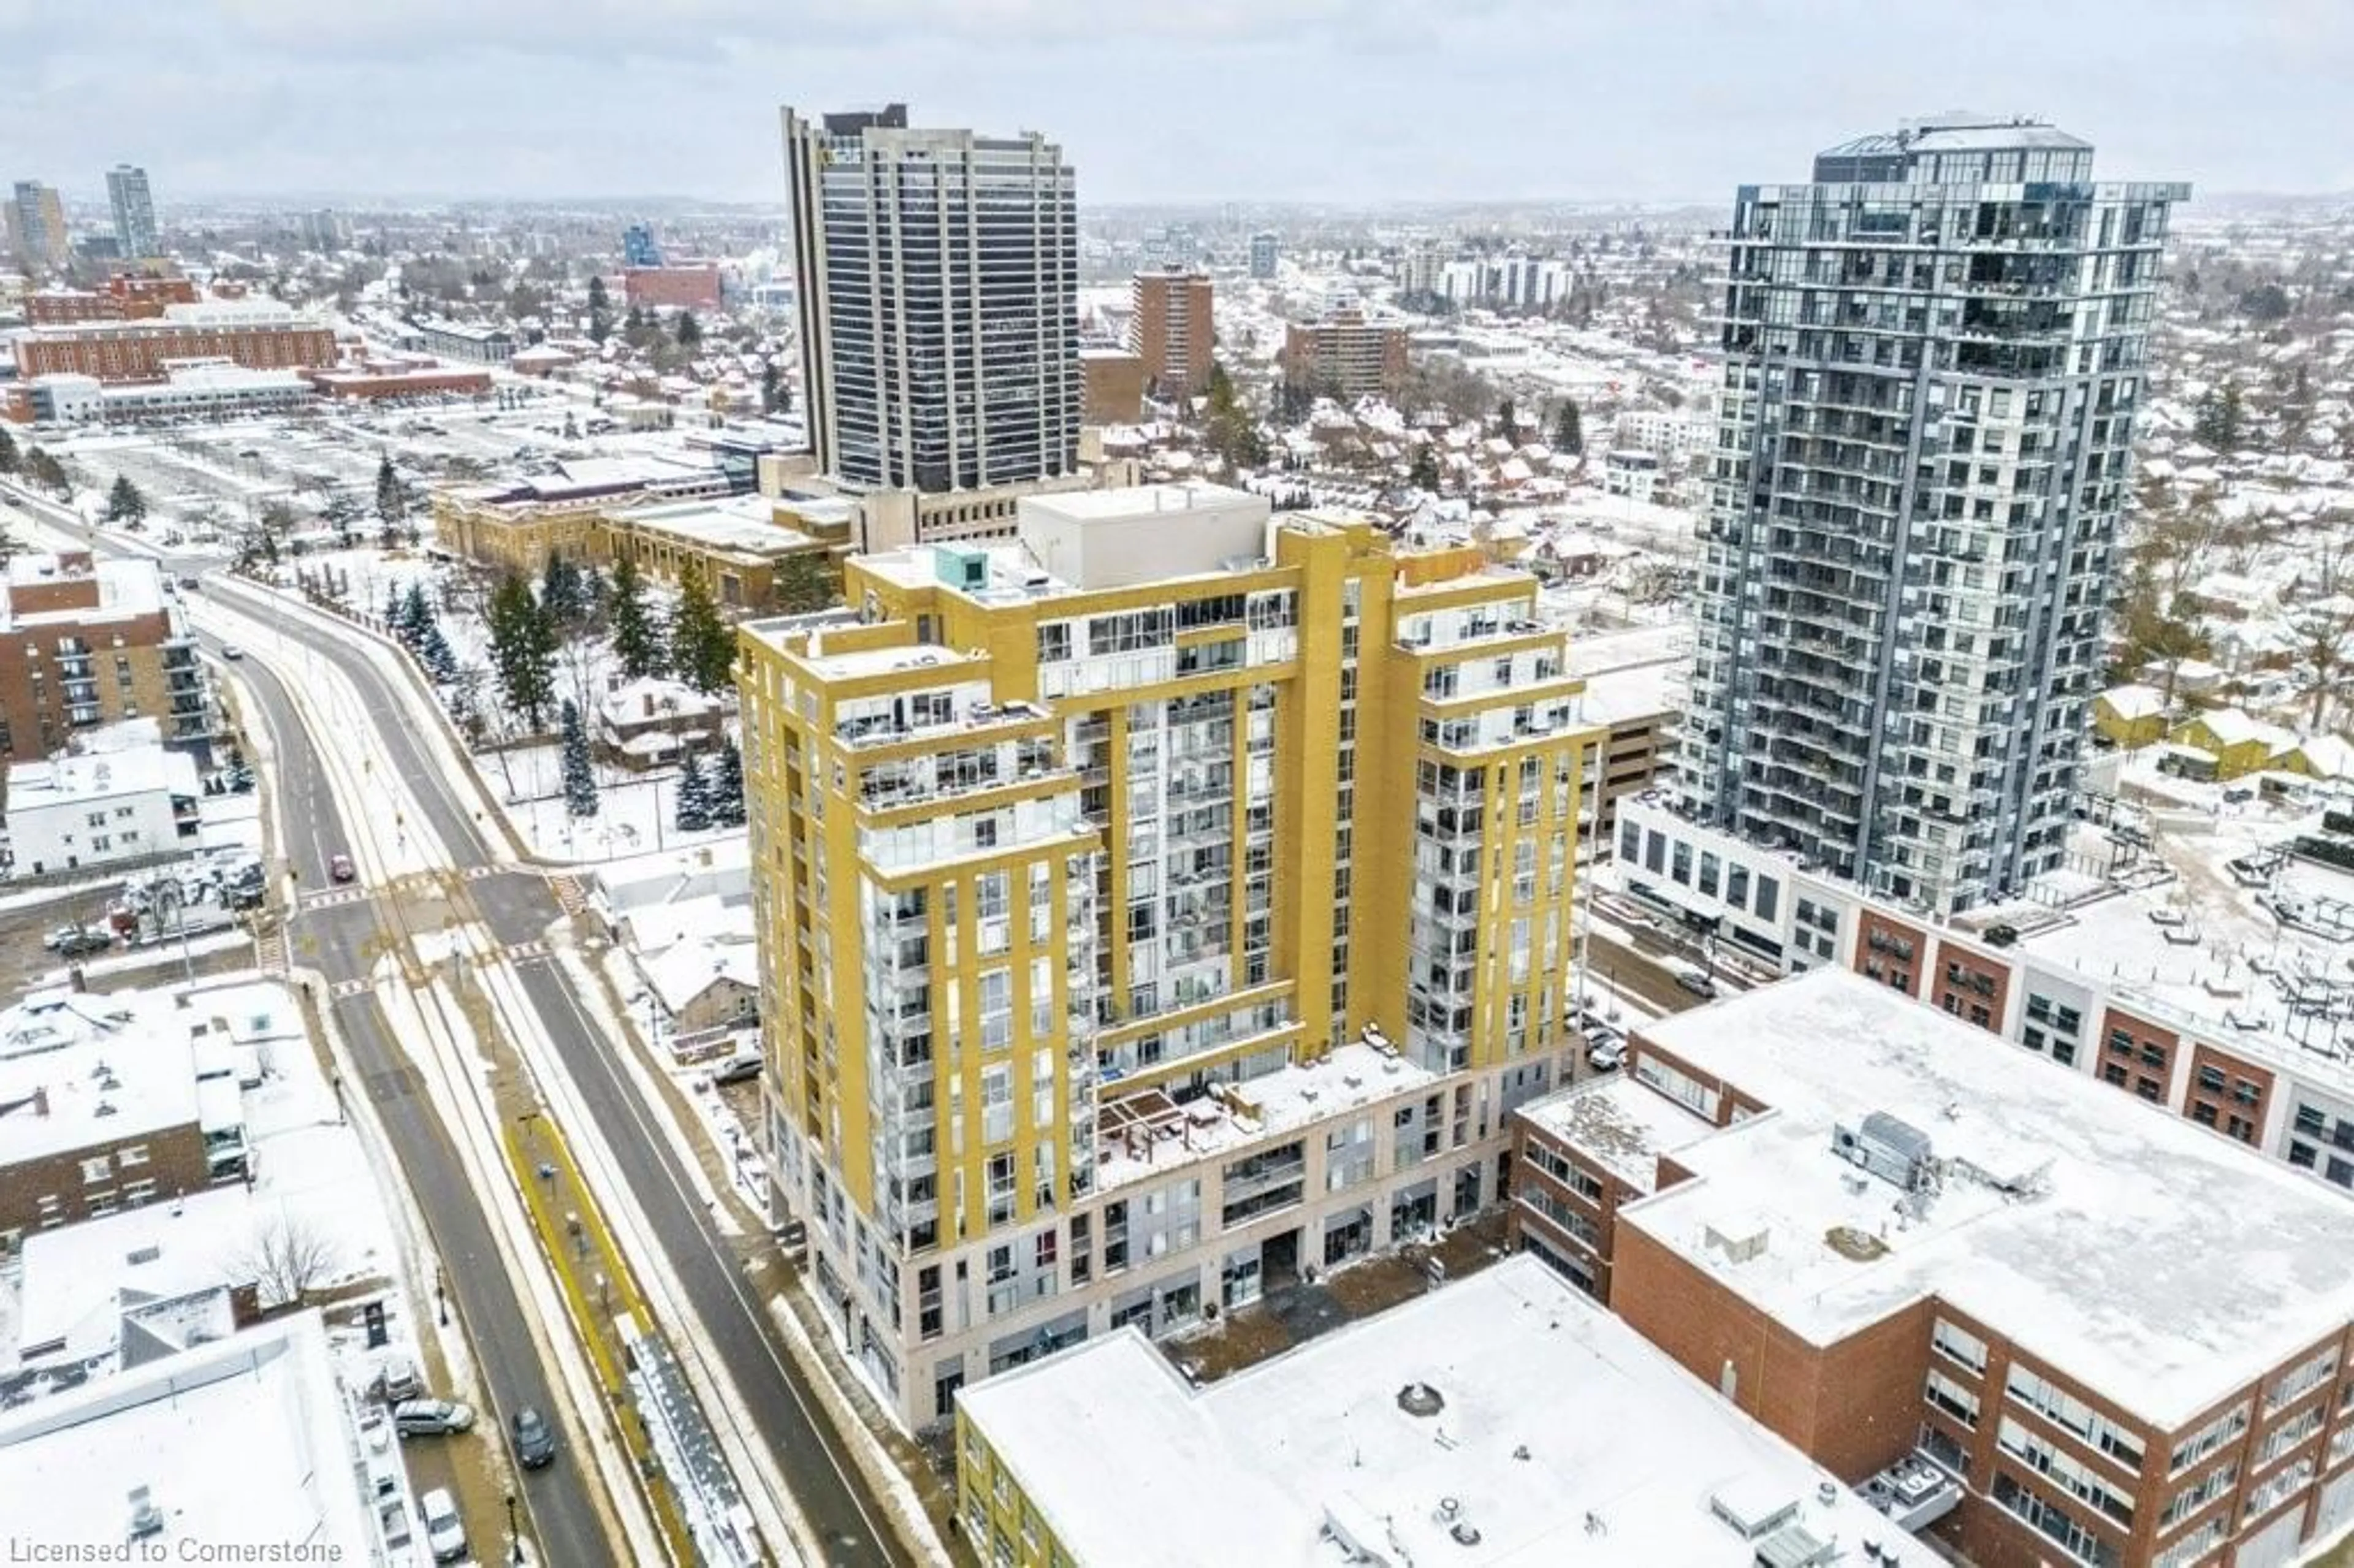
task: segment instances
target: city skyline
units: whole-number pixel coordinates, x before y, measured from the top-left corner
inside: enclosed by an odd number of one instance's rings
[[[2108,5],[2054,11],[2004,1],[1957,31],[1939,21],[1828,0],[1756,18],[1703,6],[1585,8],[1572,33],[1523,0],[1491,0],[1440,16],[1403,0],[1343,7],[1334,0],[1107,10],[1042,0],[960,7],[894,0],[887,26],[785,15],[739,0],[693,0],[658,12],[529,3],[484,13],[436,0],[392,17],[313,15],[253,0],[232,5],[131,8],[146,18],[100,38],[39,5],[0,9],[0,48],[17,62],[25,102],[10,176],[58,181],[76,200],[102,198],[103,170],[132,156],[182,198],[302,192],[546,200],[617,190],[758,202],[778,191],[771,117],[778,101],[921,101],[933,121],[1041,131],[1061,143],[1087,179],[1090,202],[1542,200],[1712,201],[1761,156],[1789,164],[1842,134],[1954,107],[2060,117],[2115,154],[2116,178],[2188,177],[2212,193],[2320,193],[2354,188],[2354,145],[2338,84],[2354,63],[2354,14],[2302,0],[2231,8],[2207,0],[2130,14]],[[1191,109],[1150,118],[1132,109],[1138,75],[1151,75],[1181,106],[1187,79],[1215,85]],[[1287,138],[1264,139],[1258,126],[1289,101],[1300,107]],[[411,110],[397,142],[380,138],[387,103]],[[1493,124],[1490,135],[1449,134],[1462,123]],[[1304,80],[1348,87],[1299,96]]]

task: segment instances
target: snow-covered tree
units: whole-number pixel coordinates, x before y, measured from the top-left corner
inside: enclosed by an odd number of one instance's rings
[[[578,819],[597,815],[600,805],[585,726],[578,704],[568,697],[562,702],[560,712],[563,783],[567,812]]]
[[[699,759],[690,752],[683,761],[679,773],[675,826],[679,832],[700,832],[711,826],[709,790]]]
[[[713,826],[731,828],[743,826],[748,817],[741,753],[732,738],[724,738],[716,756],[707,788],[709,819]]]

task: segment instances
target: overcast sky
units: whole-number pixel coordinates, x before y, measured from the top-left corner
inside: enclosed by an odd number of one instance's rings
[[[2205,192],[2354,190],[2354,0],[0,0],[0,74],[9,111],[0,132],[0,178],[37,177],[92,196],[115,161],[144,164],[158,196],[313,192],[545,197],[670,194],[752,201],[781,199],[776,106],[826,109],[904,98],[919,122],[1043,131],[1060,141],[1077,167],[1083,201],[1725,198],[1734,183],[1802,178],[1813,149],[1954,105],[2044,115],[2096,142],[2102,175],[2190,178]]]

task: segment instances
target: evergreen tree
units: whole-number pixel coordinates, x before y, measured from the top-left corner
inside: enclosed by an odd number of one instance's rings
[[[375,505],[377,514],[389,530],[397,528],[406,515],[407,499],[405,489],[387,452],[382,455],[376,478]]]
[[[1426,443],[1417,450],[1413,461],[1409,475],[1409,482],[1416,487],[1436,493],[1441,488],[1441,479],[1437,459],[1435,443]]]
[[[43,448],[37,445],[28,449],[23,462],[24,477],[39,487],[50,491],[62,500],[71,500],[73,487],[70,477],[58,461]]]
[[[540,593],[540,602],[549,619],[559,630],[570,629],[578,624],[585,610],[580,593],[580,582],[578,570],[560,552],[552,552],[545,569]]]
[[[437,622],[429,622],[420,635],[418,644],[418,657],[435,683],[446,685],[456,682],[460,673],[458,662],[453,650]]]
[[[1517,415],[1512,398],[1507,395],[1500,401],[1497,417],[1497,434],[1502,439],[1518,446]]]
[[[714,826],[735,829],[746,825],[747,807],[741,754],[733,738],[723,738],[708,783],[709,816]]]
[[[631,558],[624,556],[615,564],[610,579],[608,610],[612,651],[627,678],[635,679],[664,673],[667,662],[658,632],[646,606],[642,581]]]
[[[403,611],[404,600],[398,583],[387,585],[387,595],[382,614],[385,630],[388,635],[398,636]]]
[[[677,677],[705,696],[717,694],[730,683],[735,654],[735,634],[704,585],[698,573],[689,570],[684,579],[671,625],[670,645],[672,663]]]
[[[504,699],[534,733],[541,729],[546,708],[553,699],[556,640],[552,628],[527,582],[519,575],[509,572],[493,594],[488,618],[492,659]]]
[[[109,523],[122,524],[143,523],[147,514],[147,506],[143,493],[127,475],[118,475],[111,490],[104,515]]]
[[[700,347],[703,336],[700,323],[691,310],[682,310],[674,327],[674,340],[683,350],[694,351]]]
[[[0,475],[14,475],[20,471],[22,465],[22,458],[12,436],[4,429],[0,429]]]
[[[321,520],[336,530],[342,546],[348,547],[355,542],[355,526],[363,513],[360,503],[348,493],[340,491],[329,496],[321,510]]]
[[[772,414],[779,412],[779,378],[777,366],[773,359],[764,359],[760,383],[761,406],[764,413]]]
[[[578,705],[568,697],[562,701],[560,712],[563,780],[567,813],[577,819],[596,816],[600,805],[585,726]]]
[[[439,634],[437,617],[420,582],[413,579],[402,602],[397,634],[405,644],[420,651],[427,638]]]
[[[591,275],[588,288],[588,325],[587,334],[592,341],[601,345],[610,334],[612,324],[608,290],[601,275]]]
[[[681,764],[674,825],[679,832],[701,832],[711,826],[708,788],[699,759],[689,752]]]
[[[1583,454],[1582,412],[1575,398],[1564,398],[1556,413],[1553,446],[1556,452],[1568,455]]]
[[[772,580],[772,598],[779,613],[802,614],[833,608],[841,602],[841,575],[830,557],[822,552],[811,550],[787,556],[777,565]]]

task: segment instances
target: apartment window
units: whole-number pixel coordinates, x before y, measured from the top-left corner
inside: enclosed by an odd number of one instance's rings
[[[2170,1456],[2168,1474],[2177,1474],[2199,1462],[2236,1439],[2246,1431],[2250,1417],[2250,1406],[2244,1402],[2217,1416],[2175,1448]]]
[[[2071,1557],[2094,1568],[2116,1568],[2121,1562],[2119,1552],[2098,1538],[2064,1510],[2019,1483],[2007,1474],[1997,1473],[1991,1493],[1995,1501],[2066,1552]]]
[[[111,1179],[112,1171],[109,1156],[101,1155],[80,1161],[82,1179],[87,1186],[106,1182]]]
[[[1932,1338],[1933,1349],[1975,1373],[1983,1375],[1987,1365],[1988,1349],[1985,1341],[1941,1317],[1934,1321]]]
[[[1726,868],[1724,899],[1728,905],[1737,909],[1746,908],[1751,872],[1744,866],[1736,863]]]
[[[2138,1471],[2144,1452],[2140,1439],[2050,1381],[2015,1362],[2008,1370],[2005,1391],[2010,1399],[2041,1414],[2132,1470]]]
[[[2325,1350],[2280,1377],[2266,1391],[2264,1407],[2266,1415],[2274,1414],[2330,1379],[2337,1369],[2337,1352],[2333,1348]]]
[[[149,1163],[150,1156],[148,1145],[133,1145],[121,1148],[114,1156],[117,1165],[123,1170],[143,1166]]]
[[[2151,1560],[2151,1568],[2188,1568],[2209,1556],[2221,1542],[2230,1531],[2230,1520],[2227,1513],[2211,1520],[2181,1539]]]
[[[1778,882],[1775,877],[1760,874],[1755,879],[1756,893],[1755,912],[1759,919],[1768,921],[1776,919],[1778,904]]]
[[[1679,842],[1672,848],[1670,878],[1681,885],[1690,885],[1691,882],[1692,865],[1692,851],[1691,845]]]
[[[2106,1478],[2006,1415],[1998,1425],[1998,1445],[2007,1453],[2054,1481],[2072,1496],[2092,1506],[2117,1524],[2130,1529],[2134,1510],[2130,1495],[2115,1489]]]
[[[1934,1368],[1928,1372],[1925,1390],[1925,1399],[1967,1427],[1976,1427],[1979,1413],[1979,1401],[1976,1393]]]
[[[2231,1489],[2240,1474],[2237,1463],[2224,1463],[2179,1490],[2169,1500],[2158,1521],[2161,1533],[2200,1510]]]
[[[1636,1075],[1638,1080],[1713,1123],[1717,1114],[1720,1091],[1646,1053],[1637,1059]]]

